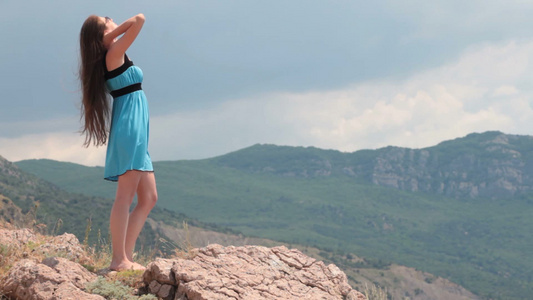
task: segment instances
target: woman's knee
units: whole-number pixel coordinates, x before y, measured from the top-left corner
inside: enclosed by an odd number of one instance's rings
[[[137,193],[138,199],[138,204],[143,206],[150,210],[155,206],[158,199],[158,195],[155,181],[154,172],[145,172],[142,176]]]
[[[153,208],[156,204],[158,200],[158,196],[157,191],[154,191],[151,196],[150,205],[151,203],[151,208]]]
[[[142,195],[138,195],[138,204],[144,206],[149,209],[151,210],[156,204],[158,199],[157,191],[151,191],[153,192],[145,193]]]

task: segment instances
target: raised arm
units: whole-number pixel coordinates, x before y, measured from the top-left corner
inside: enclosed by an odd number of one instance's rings
[[[125,21],[114,29],[104,34],[104,44],[108,45],[107,61],[108,67],[119,67],[123,62],[124,54],[134,41],[141,30],[145,20],[144,14],[139,14],[132,17]],[[122,36],[118,38],[121,34]]]

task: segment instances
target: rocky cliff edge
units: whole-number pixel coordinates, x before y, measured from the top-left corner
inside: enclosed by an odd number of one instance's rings
[[[220,245],[214,244],[203,248],[193,249],[188,258],[157,259],[149,264],[142,277],[142,287],[138,290],[153,294],[162,299],[174,300],[227,299],[329,299],[358,300],[366,299],[364,295],[351,288],[344,273],[336,266],[332,264],[328,265],[307,256],[295,249],[288,249],[283,246],[270,248],[259,246],[224,247]],[[95,282],[98,276],[80,264],[91,259],[75,237],[68,233],[54,237],[49,237],[44,241],[29,229],[0,229],[0,263],[7,271],[0,280],[0,294],[11,299],[106,299],[102,296],[88,293],[86,287],[88,283]],[[11,261],[8,256],[29,243],[33,246],[25,247],[18,261]]]

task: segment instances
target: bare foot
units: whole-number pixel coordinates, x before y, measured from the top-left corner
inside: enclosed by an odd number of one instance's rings
[[[129,270],[133,268],[133,263],[127,260],[123,260],[125,261],[117,262],[119,263],[111,262],[109,269],[115,271],[120,271]]]
[[[144,271],[146,268],[143,266],[137,263],[126,260],[127,261],[123,261],[117,264],[112,262],[109,268],[110,269],[114,271],[136,270],[140,270]]]
[[[140,264],[135,262],[133,262],[131,263],[135,266],[133,266],[133,270],[144,270],[142,271],[146,270],[146,268]]]

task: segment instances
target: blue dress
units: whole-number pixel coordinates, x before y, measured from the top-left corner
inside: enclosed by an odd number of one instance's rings
[[[129,170],[153,171],[152,162],[148,151],[149,129],[149,111],[146,97],[141,87],[143,79],[143,74],[141,69],[133,64],[125,54],[125,61],[123,65],[118,68],[111,71],[107,71],[107,67],[104,67],[105,72],[106,86],[109,92],[113,97],[110,132],[107,149],[104,176],[105,180],[118,181],[118,176],[123,174]]]

